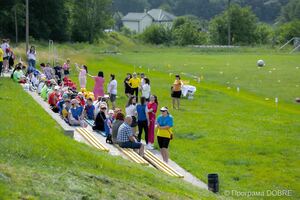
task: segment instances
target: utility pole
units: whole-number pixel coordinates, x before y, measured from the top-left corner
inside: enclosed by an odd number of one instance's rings
[[[29,0],[26,0],[26,52],[27,54],[29,43]]]
[[[228,0],[228,46],[232,45],[231,44],[231,14],[230,10],[231,0]]]
[[[14,9],[15,19],[15,31],[16,37],[15,35],[16,39],[16,47],[18,44],[18,30],[17,15],[17,7],[16,5]]]

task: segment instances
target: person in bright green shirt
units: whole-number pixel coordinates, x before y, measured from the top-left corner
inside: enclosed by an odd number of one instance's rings
[[[20,66],[18,66],[13,74],[13,80],[17,82],[23,83],[25,81],[25,77],[23,73],[23,71],[22,71]]]

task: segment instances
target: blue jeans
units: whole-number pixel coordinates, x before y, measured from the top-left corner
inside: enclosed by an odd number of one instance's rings
[[[128,141],[126,142],[120,142],[119,145],[121,148],[127,148],[136,149],[140,149],[142,145],[142,143],[138,142],[134,142]]]
[[[36,62],[35,60],[31,59],[29,59],[28,62],[29,67],[31,67],[35,68]]]

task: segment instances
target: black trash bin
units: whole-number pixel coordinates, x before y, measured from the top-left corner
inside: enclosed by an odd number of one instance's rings
[[[208,189],[213,192],[215,193],[219,192],[219,185],[218,174],[214,173],[212,174],[208,174]]]

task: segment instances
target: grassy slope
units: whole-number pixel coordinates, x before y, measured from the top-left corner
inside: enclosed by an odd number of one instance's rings
[[[153,169],[136,165],[120,158],[112,157],[105,153],[100,152],[83,144],[80,144],[64,136],[61,129],[46,113],[39,105],[32,100],[30,96],[23,92],[21,87],[14,83],[9,79],[2,79],[0,81],[1,98],[0,102],[0,199],[100,199],[196,199],[200,197],[208,199],[216,198],[212,195],[198,189],[177,179],[166,176]]]
[[[182,111],[170,111],[175,119],[175,125],[176,138],[171,144],[171,157],[195,175],[205,181],[207,173],[216,172],[220,173],[221,189],[221,194],[226,190],[251,191],[262,191],[276,189],[293,189],[293,198],[298,199],[300,194],[299,175],[299,134],[300,130],[299,107],[292,102],[294,97],[299,91],[293,87],[286,87],[298,84],[296,65],[300,62],[298,57],[284,54],[276,54],[260,49],[251,50],[246,54],[239,51],[230,53],[218,52],[203,53],[188,49],[165,48],[155,49],[135,46],[133,51],[123,50],[122,55],[110,56],[101,54],[101,47],[81,45],[76,44],[71,46],[65,45],[59,46],[61,57],[71,57],[73,61],[87,64],[91,73],[95,74],[100,70],[104,70],[106,77],[110,73],[116,73],[119,84],[119,96],[118,103],[122,108],[125,104],[125,98],[122,92],[122,83],[125,73],[133,71],[135,66],[143,65],[142,70],[136,67],[136,71],[147,71],[148,65],[152,70],[147,74],[152,80],[152,91],[158,95],[161,106],[166,105],[170,107],[169,89],[174,77],[168,77],[168,72],[185,72],[204,76],[204,81],[199,84],[191,80],[191,84],[196,85],[198,90],[194,101],[182,100]],[[254,65],[257,58],[265,57],[269,67],[258,70]],[[278,107],[271,101],[264,101],[265,97],[275,98],[274,90],[279,90],[280,103]],[[233,88],[238,84],[242,88],[240,93],[226,89],[228,85]],[[94,82],[89,79],[88,88],[92,88]],[[276,65],[276,71],[268,64]],[[279,77],[283,83],[277,85]],[[73,78],[77,81],[77,75],[73,74]],[[255,81],[260,77],[263,82]],[[225,74],[220,74],[221,69]]]

